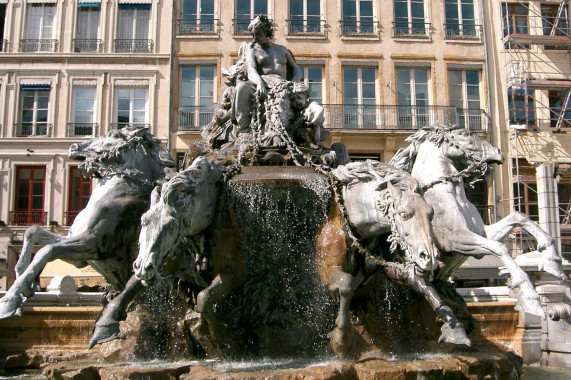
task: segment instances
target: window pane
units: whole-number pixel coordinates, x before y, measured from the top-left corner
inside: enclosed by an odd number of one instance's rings
[[[319,18],[321,13],[320,10],[320,0],[306,0],[307,2],[307,15],[319,16]]]

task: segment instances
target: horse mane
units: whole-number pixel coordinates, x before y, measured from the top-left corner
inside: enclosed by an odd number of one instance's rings
[[[343,185],[349,188],[361,182],[375,181],[379,181],[378,189],[384,189],[387,187],[389,182],[402,191],[413,192],[419,192],[419,183],[410,174],[390,164],[371,160],[348,163],[335,169],[335,175],[338,181]]]
[[[167,182],[164,183],[161,191],[162,197],[168,205],[173,206],[176,201],[180,198],[179,193],[190,194],[195,192],[200,186],[211,174],[216,175],[217,168],[212,168],[211,163],[202,157],[202,161],[198,163],[196,161],[186,169],[178,173]]]

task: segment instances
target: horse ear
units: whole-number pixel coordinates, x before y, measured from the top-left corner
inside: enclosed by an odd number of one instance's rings
[[[401,197],[401,191],[390,182],[387,182],[387,188],[391,197],[395,201],[399,201]]]
[[[151,206],[152,206],[159,202],[162,186],[159,185],[154,188],[151,194]]]

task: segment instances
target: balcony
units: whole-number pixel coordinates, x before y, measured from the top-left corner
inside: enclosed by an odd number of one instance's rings
[[[102,49],[103,41],[99,39],[73,39],[73,51],[79,53],[87,53],[89,52],[100,53]]]
[[[47,212],[41,211],[10,211],[9,216],[9,224],[19,226],[40,225],[44,226],[47,225]]]
[[[407,23],[405,22],[393,22],[393,37],[398,38],[416,38],[427,39],[430,37],[431,23],[417,22]]]
[[[177,125],[178,131],[199,131],[201,127],[206,125],[212,121],[214,110],[214,105],[211,106],[180,107],[178,111],[178,121]]]
[[[380,30],[378,21],[368,21],[346,20],[341,20],[341,26],[342,36],[347,37],[377,37],[379,34],[379,30]]]
[[[52,124],[46,123],[23,123],[19,124],[14,124],[14,136],[18,137],[37,136],[51,136]]]
[[[73,223],[75,219],[80,212],[81,211],[66,211],[68,212],[64,212],[64,226],[71,226]]]
[[[478,109],[457,109],[458,115],[457,124],[460,126],[473,132],[481,132],[486,133],[489,131],[490,121],[488,114],[484,110]]]
[[[115,123],[111,123],[111,128],[114,129],[120,129],[126,127],[142,128],[146,128],[151,129],[151,124],[145,123],[137,123],[121,122],[117,122]]]
[[[217,35],[219,31],[219,20],[217,19],[205,18],[201,19],[191,18],[185,18],[177,20],[178,26],[178,35]],[[246,25],[246,31],[248,26]]]
[[[297,19],[293,20],[285,20],[286,24],[287,36],[326,36],[325,29],[326,21],[317,19],[307,19],[309,20]]]
[[[482,25],[448,24],[444,24],[445,34],[445,38],[448,40],[476,40],[478,41],[482,39]]]
[[[115,53],[153,53],[153,40],[145,39],[117,39],[113,42],[115,43]]]
[[[58,47],[58,40],[52,39],[24,39],[19,41],[19,48],[20,52],[56,52]]]
[[[68,135],[74,137],[93,137],[97,135],[98,131],[98,123],[68,123]]]

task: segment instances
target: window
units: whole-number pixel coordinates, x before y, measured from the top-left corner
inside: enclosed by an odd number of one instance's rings
[[[344,112],[344,127],[349,128],[374,128],[378,125],[377,120],[376,93],[376,68],[352,67],[345,67],[343,70],[343,90]]]
[[[44,210],[45,174],[45,166],[18,166],[16,169],[16,186],[15,190],[16,194],[14,211],[10,214],[10,224],[15,225],[46,225],[46,214]]]
[[[527,5],[511,3],[503,3],[502,6],[503,32],[504,37],[515,34],[528,34],[529,32],[528,10]],[[506,48],[513,48],[516,46],[511,46],[511,42],[507,42]]]
[[[570,32],[568,25],[567,7],[563,4],[559,5],[555,4],[551,5],[541,4],[541,11],[543,26],[543,35],[552,36],[569,36]],[[569,49],[569,46],[551,46],[547,45],[544,49],[559,49],[564,50]]]
[[[236,8],[235,31],[234,29],[235,34],[249,34],[248,29],[249,23],[258,15],[262,14],[267,15],[268,13],[268,4],[267,0],[236,0]]]
[[[57,48],[57,41],[53,40],[54,30],[54,24],[56,9],[55,4],[29,4],[27,7],[27,14],[25,36],[25,40],[21,41],[21,45],[20,50],[24,52],[55,52]]]
[[[396,68],[397,102],[397,119],[398,127],[408,128],[425,126],[430,124],[429,111],[429,70],[425,68]]]
[[[556,128],[567,127],[571,127],[571,90],[548,90],[550,126]]]
[[[208,124],[211,120],[213,115],[214,93],[214,66],[183,66],[181,70],[181,88],[179,116],[179,128],[186,129],[200,128],[202,126]]]
[[[429,24],[426,23],[425,16],[425,7],[424,0],[394,0],[394,9],[395,13],[394,26],[394,37],[428,37],[429,33]]]
[[[70,166],[70,176],[68,192],[68,210],[65,214],[65,225],[68,226],[72,225],[79,212],[84,209],[88,202],[92,191],[92,182],[91,178],[85,178],[81,170],[76,166]]]
[[[213,33],[217,31],[214,9],[214,0],[183,0],[182,18],[179,23],[179,34],[183,35],[197,33]]]
[[[147,97],[147,88],[136,87],[132,88],[126,87],[120,87],[117,89],[116,102],[116,127],[119,128],[130,125],[146,125],[147,119],[146,120]]]
[[[102,42],[98,38],[98,34],[100,18],[100,3],[78,3],[78,9],[77,20],[76,37],[73,42],[74,46],[73,45],[74,52],[99,52],[101,48]]]
[[[476,22],[474,6],[474,0],[445,0],[445,7],[446,21],[445,26],[446,34],[446,38],[450,38],[454,39],[461,38],[478,38],[479,36],[476,29]]]
[[[514,192],[514,205],[515,209],[529,216],[533,221],[538,222],[539,218],[538,202],[537,185],[535,182],[517,182],[513,184]]]
[[[482,117],[480,97],[480,71],[476,70],[462,70],[452,69],[448,71],[449,99],[449,104],[457,108],[460,117],[459,124],[464,127],[476,131],[482,131],[484,126]]]
[[[16,132],[16,136],[33,136],[48,135],[51,127],[48,123],[48,111],[50,92],[50,87],[41,85],[32,85],[28,86],[21,86],[20,107],[20,116],[21,124],[17,125]]]
[[[4,38],[4,32],[6,13],[6,4],[0,4],[0,52],[6,52],[7,50],[7,42]]]
[[[536,122],[535,109],[534,105],[533,90],[528,90],[527,92],[523,89],[518,89],[512,88],[508,90],[508,98],[509,120],[509,124],[522,125],[535,126]]]
[[[149,39],[150,12],[151,8],[150,4],[119,4],[118,39],[115,40],[115,52],[140,53],[147,53],[152,52],[153,48],[152,40]]]
[[[290,0],[289,4],[290,6],[289,35],[301,34],[324,34],[324,29],[322,28],[321,15],[321,0]]]
[[[307,86],[309,90],[309,101],[315,101],[320,104],[323,104],[323,67],[319,66],[305,66],[301,65],[303,73],[304,82]]]
[[[370,0],[343,0],[343,4],[342,35],[347,36],[352,35],[375,34],[377,33],[377,26],[374,22],[373,13],[373,2]]]
[[[95,136],[95,132],[97,125],[94,123],[95,119],[95,111],[96,87],[75,87],[73,90],[73,115],[72,117],[73,123],[70,123],[70,136]]]

